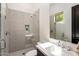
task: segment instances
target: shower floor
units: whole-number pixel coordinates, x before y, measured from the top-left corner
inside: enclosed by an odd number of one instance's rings
[[[19,51],[13,52],[8,54],[8,56],[24,56],[23,53],[26,53],[31,50],[36,49],[33,47],[29,47],[31,48],[27,48]]]

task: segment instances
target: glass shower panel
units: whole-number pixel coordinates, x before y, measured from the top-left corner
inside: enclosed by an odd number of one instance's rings
[[[1,3],[0,5],[0,41],[1,39]],[[0,57],[1,55],[1,42],[0,44]]]

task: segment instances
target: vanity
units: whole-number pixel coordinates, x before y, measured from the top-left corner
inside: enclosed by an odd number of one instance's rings
[[[36,45],[37,51],[37,53],[38,51],[37,56],[78,56],[79,55],[79,51],[72,50],[68,48],[62,47],[53,43],[49,42],[44,42],[46,43],[43,43]]]
[[[72,25],[67,24],[68,21],[67,20],[68,18],[64,15],[67,15],[68,16],[66,12],[65,11],[67,10],[59,10],[63,7],[61,5],[60,9],[59,6],[61,4],[55,4],[54,6],[56,7],[51,6],[53,7],[50,6],[50,10],[54,10],[52,11],[54,12],[50,11],[51,15],[50,13],[50,23],[49,24],[50,26],[49,30],[50,28],[49,36],[50,34],[49,42],[46,42],[38,44],[36,46],[38,53],[36,54],[40,55],[44,56],[42,55],[49,56],[78,56],[79,54],[79,49],[76,48],[79,46],[79,44],[76,44],[74,43],[75,41],[74,42],[75,38],[72,38],[72,37],[75,32],[73,31],[75,30],[72,30],[74,33],[71,34],[71,33],[70,29],[71,31],[70,27]],[[78,8],[79,10],[79,7]],[[79,30],[78,31],[79,33]]]
[[[44,56],[42,55],[49,56],[78,56],[79,54],[79,44],[76,44],[74,43],[78,43],[79,39],[78,41],[79,38],[79,34],[78,36],[79,32],[78,34],[79,30],[79,20],[78,22],[79,18],[79,14],[75,14],[79,12],[79,5],[73,6],[72,7],[71,12],[72,10],[72,34],[71,31],[70,32],[71,28],[70,30],[71,24],[70,26],[68,22],[70,21],[66,20],[69,18],[65,17],[68,16],[66,12],[66,10],[62,10],[62,5],[59,9],[59,5],[61,4],[55,4],[55,5],[51,7],[50,5],[50,10],[54,10],[52,11],[54,12],[50,11],[51,15],[50,13],[50,24],[49,22],[50,27],[49,30],[50,28],[49,36],[50,34],[49,42],[41,43],[37,45],[36,46],[38,53],[36,54],[40,55]],[[68,19],[70,20],[70,18]],[[67,11],[68,13],[68,10]]]

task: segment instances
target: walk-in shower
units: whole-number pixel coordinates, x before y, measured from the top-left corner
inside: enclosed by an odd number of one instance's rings
[[[34,13],[25,12],[14,9],[12,9],[8,6],[10,6],[10,4],[4,4],[6,5],[4,6],[6,7],[2,8],[6,10],[1,10],[4,12],[1,14],[5,14],[2,16],[3,20],[3,24],[0,26],[3,26],[3,31],[1,27],[2,32],[1,30],[1,32],[5,33],[3,35],[1,34],[3,37],[0,39],[3,39],[5,41],[4,44],[4,46],[5,44],[4,49],[1,49],[4,51],[0,51],[3,53],[4,56],[4,54],[7,55],[14,52],[22,50],[22,51],[25,51],[25,49],[30,50],[32,49],[31,46],[32,48],[34,43],[35,45],[39,40],[39,10],[34,11]],[[29,27],[29,31],[31,34],[32,32],[34,36],[32,40],[33,42],[33,44],[29,42],[25,37],[26,34],[27,36],[26,31],[27,29],[28,31],[27,27]],[[14,5],[15,7],[15,5],[13,2],[11,5]],[[19,5],[21,4],[16,4]],[[25,27],[26,24],[26,29]],[[29,48],[31,49],[26,49]],[[27,3],[26,5],[28,5]],[[25,52],[21,52],[23,53]],[[7,17],[4,17],[5,16]]]

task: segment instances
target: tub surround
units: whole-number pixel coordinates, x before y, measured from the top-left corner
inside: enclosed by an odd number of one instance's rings
[[[60,45],[59,46],[57,42],[59,41],[55,41],[56,39],[55,40],[53,39],[52,38],[53,42],[47,42],[36,45],[36,48],[42,53],[46,56],[78,56],[79,54],[79,50],[75,49],[78,47],[76,46],[78,45],[67,42],[61,41],[61,43],[65,43],[63,45],[65,46]]]

